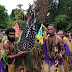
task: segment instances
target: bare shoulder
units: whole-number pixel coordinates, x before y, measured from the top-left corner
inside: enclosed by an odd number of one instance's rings
[[[63,43],[64,43],[63,39],[61,37],[57,35],[57,38],[58,42]]]
[[[3,48],[6,50],[10,49],[9,48],[9,42],[7,41],[5,41],[3,45]]]
[[[56,35],[57,39],[62,39],[60,36]]]

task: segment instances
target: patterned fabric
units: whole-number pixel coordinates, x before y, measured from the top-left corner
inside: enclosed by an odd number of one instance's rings
[[[67,44],[71,53],[72,53],[72,45],[70,41],[69,41],[67,37],[64,37],[63,40],[67,41]]]
[[[67,56],[71,55],[71,53],[69,49],[69,47],[66,42],[66,40],[64,44],[63,43],[63,48],[67,49],[66,50],[66,56],[69,57]]]
[[[29,51],[34,47],[35,39],[35,26],[36,20],[35,15],[35,11],[32,7],[31,9],[29,19],[28,18],[27,24],[24,29],[19,43],[18,47],[20,51]]]

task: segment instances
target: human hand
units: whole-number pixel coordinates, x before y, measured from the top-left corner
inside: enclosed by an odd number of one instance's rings
[[[27,54],[27,51],[23,51],[23,54]]]
[[[18,54],[19,57],[21,55],[24,54],[21,50]]]
[[[42,27],[46,27],[42,24],[41,25]]]
[[[23,51],[23,55],[24,57],[26,53],[27,55],[27,51]]]

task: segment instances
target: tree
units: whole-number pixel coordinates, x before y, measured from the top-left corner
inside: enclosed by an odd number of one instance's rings
[[[24,10],[21,8],[21,6],[24,6],[22,4],[19,4],[17,5],[18,6],[18,8],[12,10],[11,15],[10,15],[11,18],[10,20],[11,20],[12,23],[13,25],[13,20],[15,21],[16,20],[19,22],[19,26],[20,28],[24,28],[25,25],[27,21],[27,14],[24,16]],[[12,20],[13,19],[13,20]]]
[[[9,17],[7,12],[6,11],[5,7],[1,5],[0,6],[0,29],[3,29],[8,28],[8,21]]]
[[[9,17],[8,24],[8,28],[11,28],[13,23],[14,23],[14,20]]]
[[[23,19],[24,15],[24,10],[22,10],[21,6],[24,6],[21,4],[16,5],[20,8],[18,9],[16,9],[14,13],[15,15],[16,20],[18,18]]]
[[[54,23],[58,27],[58,29],[70,30],[71,31],[70,29],[72,28],[72,0],[58,0],[58,2],[57,1],[54,0],[51,6],[51,9],[49,10],[50,13],[45,22],[51,24],[50,23]],[[65,27],[63,27],[63,25],[65,26],[65,25],[67,25],[68,27],[65,28]],[[63,18],[64,18],[65,15],[67,19],[65,20]],[[61,19],[63,19],[64,21],[61,21]],[[58,24],[55,22],[58,21]],[[54,2],[54,1],[56,1]],[[60,19],[60,18],[62,18]],[[64,22],[64,21],[66,21]],[[66,24],[64,25],[64,24]],[[57,19],[58,18],[58,19]],[[60,21],[59,20],[60,20]],[[61,21],[61,22],[60,21]],[[67,23],[66,23],[67,22]],[[56,24],[55,23],[56,23]],[[56,24],[57,24],[57,25]],[[61,26],[60,26],[61,25]],[[61,28],[60,28],[61,27]]]
[[[20,10],[23,5],[21,4],[16,5],[19,7]]]
[[[25,20],[26,21],[19,19],[18,18],[19,26],[22,30],[25,26],[27,21]]]
[[[17,18],[24,20],[24,11],[26,10],[24,10],[20,7],[24,5],[21,4],[16,5],[19,7],[17,8],[12,10],[10,17],[14,20],[19,19]]]
[[[67,19],[67,15],[59,15],[55,17],[55,21],[53,22],[56,26],[57,27],[57,31],[61,29],[63,30],[67,30],[66,29],[68,25]]]
[[[36,13],[38,13],[37,20],[38,21],[42,23],[44,23],[46,18],[47,18],[47,14],[50,9],[51,9],[52,1],[53,0],[38,0],[35,2],[36,6]]]
[[[14,9],[13,9],[10,15],[10,18],[14,20],[15,20],[15,14],[14,13],[17,9],[18,8]]]

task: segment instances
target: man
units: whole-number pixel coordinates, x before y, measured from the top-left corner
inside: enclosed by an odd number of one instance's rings
[[[48,27],[48,34],[50,35],[48,38],[48,36],[44,38],[45,43],[46,47],[46,49],[44,50],[46,50],[44,58],[45,59],[44,62],[44,66],[47,66],[45,67],[43,72],[55,72],[55,59],[58,58],[58,62],[60,62],[58,64],[59,72],[64,72],[64,70],[62,62],[62,57],[65,53],[65,49],[63,47],[63,41],[60,37],[55,34],[56,33],[56,29],[54,25],[55,24],[50,24]],[[45,69],[46,67],[47,71]],[[54,52],[57,51],[56,53]]]
[[[5,33],[7,34],[7,38],[9,39],[5,40],[5,41],[3,45],[4,51],[5,49],[5,55],[4,53],[3,59],[6,64],[6,68],[9,68],[7,69],[9,70],[6,69],[6,72],[15,72],[15,67],[14,69],[15,65],[14,67],[15,59],[15,58],[24,54],[25,53],[27,52],[23,51],[25,52],[20,52],[17,54],[16,55],[15,42],[15,29],[11,28],[8,28]],[[8,60],[7,61],[7,59],[8,59]]]
[[[63,63],[65,72],[69,72],[69,67],[71,67],[71,56],[70,58],[71,53],[68,45],[67,46],[67,41],[70,41],[68,40],[69,39],[65,40],[66,38],[63,30],[59,30],[58,32],[58,36],[59,36],[63,39],[64,43],[63,45],[66,50],[66,56],[64,56]],[[68,64],[69,62],[69,66],[68,68]],[[67,61],[68,61],[68,62],[67,63]]]

